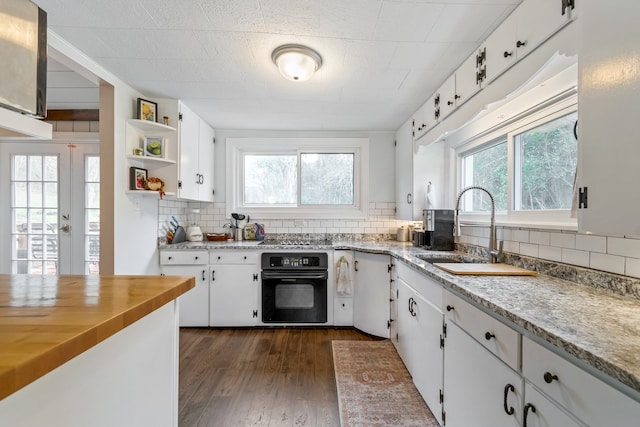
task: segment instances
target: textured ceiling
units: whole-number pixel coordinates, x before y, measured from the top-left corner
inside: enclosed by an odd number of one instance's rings
[[[522,0],[128,0],[33,0],[48,13],[49,28],[147,97],[167,97],[181,99],[215,128],[236,129],[330,130],[396,130],[478,46],[483,40]],[[270,57],[273,49],[288,42],[309,45],[323,56],[323,66],[310,81],[299,83],[290,82],[280,76]],[[89,106],[92,101],[89,88],[75,90],[71,84],[58,83],[58,87],[50,85],[49,108],[77,105]],[[58,69],[58,81],[65,74]]]

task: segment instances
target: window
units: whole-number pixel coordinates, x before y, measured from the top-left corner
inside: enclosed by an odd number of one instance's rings
[[[227,213],[240,212],[259,218],[366,218],[368,203],[368,139],[356,138],[255,139],[241,139],[227,138],[227,169],[230,173],[227,183]]]
[[[524,118],[492,133],[483,140],[472,141],[459,151],[461,184],[460,188],[472,185],[485,187],[495,196],[496,211],[513,219],[528,217],[537,222],[542,216],[569,219],[568,211],[571,207],[573,192],[573,184],[577,161],[577,144],[573,131],[577,118],[575,103],[570,106],[556,107],[555,111],[548,111]],[[463,211],[485,211],[491,208],[484,192],[466,192],[463,201]]]
[[[85,158],[85,245],[85,274],[92,275],[99,275],[100,238],[100,167],[100,158],[96,155],[87,155]]]

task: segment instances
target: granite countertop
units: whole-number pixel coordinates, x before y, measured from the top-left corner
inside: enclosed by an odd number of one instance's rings
[[[0,275],[0,400],[13,393],[113,335],[196,286],[193,277],[159,276],[47,276],[25,275]]]
[[[443,284],[446,289],[451,289],[509,321],[525,334],[539,338],[563,350],[583,364],[612,377],[640,394],[640,299],[542,274],[535,276],[458,276],[445,272],[418,258],[417,255],[437,256],[444,254],[415,247],[410,244],[392,241],[374,242],[335,242],[331,245],[315,245],[296,247],[268,244],[259,245],[255,240],[231,243],[205,242],[161,246],[160,249],[301,249],[312,250],[343,249],[390,255]]]

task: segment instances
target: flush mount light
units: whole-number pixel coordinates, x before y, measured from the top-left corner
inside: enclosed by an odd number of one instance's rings
[[[286,78],[293,81],[305,81],[312,77],[313,73],[321,67],[322,63],[322,58],[317,52],[310,48],[302,45],[294,44],[287,44],[277,47],[272,53],[272,60],[277,66],[281,74]]]

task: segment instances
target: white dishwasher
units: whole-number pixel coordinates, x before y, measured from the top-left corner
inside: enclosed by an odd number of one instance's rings
[[[197,327],[205,327],[209,326],[209,286],[208,251],[178,250],[162,250],[160,253],[160,263],[162,275],[195,276],[195,287],[178,298],[179,304],[180,326]]]

